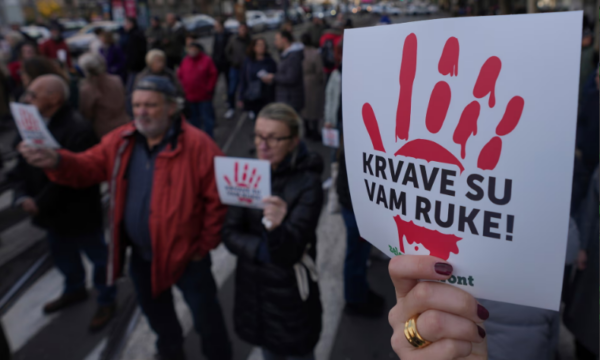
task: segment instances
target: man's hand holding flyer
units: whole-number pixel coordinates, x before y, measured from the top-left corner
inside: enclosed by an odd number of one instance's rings
[[[33,147],[37,147],[57,149],[61,147],[49,131],[39,112],[35,106],[16,103],[11,103],[10,105],[11,111],[21,137],[26,144]]]

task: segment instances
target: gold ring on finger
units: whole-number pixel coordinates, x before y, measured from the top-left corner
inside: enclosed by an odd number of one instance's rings
[[[428,346],[432,343],[424,339],[419,333],[417,329],[416,322],[420,314],[418,314],[413,316],[408,320],[405,323],[404,333],[406,338],[410,344],[416,348],[421,349]]]

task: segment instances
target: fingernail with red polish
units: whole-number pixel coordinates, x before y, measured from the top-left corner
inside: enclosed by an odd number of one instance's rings
[[[477,314],[479,318],[483,320],[487,320],[488,319],[490,315],[488,310],[484,307],[482,305],[478,304],[477,309]]]
[[[440,263],[436,263],[434,267],[435,268],[435,272],[441,275],[451,275],[453,270],[453,268],[450,264],[444,263],[438,262]]]
[[[484,329],[481,327],[477,325],[479,335],[482,339],[486,337],[486,333]]]

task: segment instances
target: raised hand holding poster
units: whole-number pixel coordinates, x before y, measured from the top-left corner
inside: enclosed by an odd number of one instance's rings
[[[271,171],[269,161],[252,159],[227,157],[215,157],[215,171],[218,190],[221,202],[225,204],[260,209],[264,208],[263,199],[271,195]]]
[[[10,105],[11,111],[21,137],[29,146],[51,148],[55,149],[60,148],[60,144],[56,141],[52,135],[48,130],[39,112],[35,106],[16,103],[11,103]]]
[[[555,310],[559,308],[569,217],[569,209],[575,140],[582,18],[582,12],[434,20],[370,28],[346,30],[344,40],[343,113],[346,161],[353,204],[361,236],[389,255],[412,254],[434,255],[448,261],[454,266],[454,275],[448,281],[477,297]]]

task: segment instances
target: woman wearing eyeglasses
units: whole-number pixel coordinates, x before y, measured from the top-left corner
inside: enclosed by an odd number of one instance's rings
[[[238,256],[234,313],[236,333],[244,340],[262,348],[264,360],[314,360],[313,350],[319,339],[321,328],[321,307],[316,268],[316,231],[323,200],[320,175],[323,170],[323,162],[319,155],[309,152],[301,139],[302,120],[292,108],[284,104],[275,103],[267,106],[258,114],[255,126],[255,142],[257,157],[270,162],[272,171],[271,185],[272,196],[264,199],[265,210],[230,207],[223,229],[223,240],[229,250]]]

